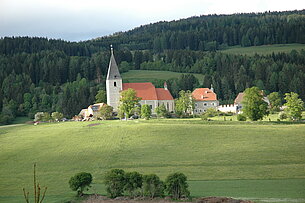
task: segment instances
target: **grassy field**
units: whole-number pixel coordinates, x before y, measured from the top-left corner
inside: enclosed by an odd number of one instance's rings
[[[238,46],[230,47],[227,49],[222,51],[223,53],[240,54],[245,55],[243,54],[249,55],[253,55],[256,53],[260,55],[264,55],[269,54],[283,52],[289,52],[292,50],[299,50],[304,49],[305,51],[305,44],[276,44],[274,45],[264,45],[260,46],[244,47]]]
[[[160,120],[155,119],[148,121],[139,120],[129,121],[105,121],[96,126],[87,126],[93,122],[74,122],[43,124],[37,126],[27,125],[0,128],[0,202],[22,202],[22,186],[32,191],[32,163],[37,162],[39,184],[48,186],[46,202],[64,202],[73,198],[74,192],[70,191],[68,184],[69,178],[78,172],[84,171],[92,173],[95,181],[90,192],[105,194],[102,178],[105,172],[113,168],[121,168],[127,171],[135,170],[144,174],[155,173],[163,179],[170,173],[178,171],[185,173],[188,177],[193,196],[208,196],[215,195],[251,199],[261,202],[305,202],[305,124],[295,124],[291,125],[266,122],[252,123],[248,122],[220,121],[205,122],[198,119],[178,119]]]
[[[122,74],[122,78],[124,78],[124,81],[127,81],[131,83],[134,82],[152,82],[157,79],[161,79],[166,80],[172,78],[177,78],[181,75],[187,73],[182,73],[167,71],[157,71],[139,70],[131,70]],[[203,80],[203,75],[201,74],[193,74],[198,80],[201,84]]]

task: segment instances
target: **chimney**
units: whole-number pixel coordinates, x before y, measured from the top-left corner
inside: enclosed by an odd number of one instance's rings
[[[167,90],[168,90],[167,85],[166,81],[165,83],[164,81],[164,89]]]

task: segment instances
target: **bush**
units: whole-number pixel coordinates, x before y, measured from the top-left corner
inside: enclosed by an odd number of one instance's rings
[[[145,104],[143,106],[142,104],[141,111],[141,117],[145,119],[145,120],[149,120],[149,119],[151,116],[151,109],[149,105]]]
[[[286,112],[283,111],[278,114],[278,118],[281,120],[284,120],[288,118],[288,116]]]
[[[83,195],[83,192],[84,190],[89,188],[92,181],[92,175],[90,173],[82,172],[81,172],[70,178],[69,183],[70,187],[73,191],[77,191],[78,195],[81,196]]]
[[[147,196],[151,198],[158,197],[160,197],[164,195],[164,188],[165,190],[164,184],[157,175],[153,174],[149,174],[151,175],[144,175],[143,178],[143,188],[144,196]]]
[[[190,193],[188,189],[187,178],[183,173],[173,173],[175,174],[170,174],[167,178],[165,182],[167,192],[175,199],[178,199],[184,196],[187,197],[189,197]]]
[[[125,181],[124,190],[128,192],[130,196],[136,196],[136,190],[141,188],[142,186],[143,178],[141,174],[137,172],[128,172],[126,173],[125,174]]]
[[[204,113],[202,114],[200,115],[202,116],[200,116],[202,120],[207,121],[208,119],[208,115]]]
[[[215,108],[208,108],[204,114],[206,114],[208,118],[209,117],[213,117],[218,116],[219,113],[218,112]]]
[[[54,122],[55,121],[59,121],[63,118],[63,114],[59,112],[53,112],[51,115],[51,116]]]
[[[242,114],[238,114],[237,116],[237,120],[240,121],[246,121],[246,116]]]
[[[47,112],[37,112],[34,117],[34,121],[36,122],[39,121],[50,121],[51,117],[49,113]]]
[[[112,107],[108,105],[104,105],[100,108],[99,113],[98,117],[99,116],[102,120],[108,120],[112,119],[113,115],[113,107]]]
[[[125,183],[125,174],[124,170],[120,169],[113,169],[105,174],[104,183],[106,185],[106,189],[109,197],[114,198],[120,196],[124,195],[123,194]]]

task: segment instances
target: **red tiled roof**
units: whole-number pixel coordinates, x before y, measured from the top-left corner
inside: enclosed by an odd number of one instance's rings
[[[234,101],[235,104],[238,104],[242,102],[244,95],[244,93],[239,93]]]
[[[192,95],[196,101],[210,101],[217,100],[217,96],[213,91],[208,88],[199,88],[195,89],[192,93]]]
[[[169,91],[162,88],[155,88],[155,86],[151,83],[123,83],[123,90],[128,90],[126,89],[130,88],[134,89],[137,93],[137,95],[136,96],[141,98],[143,100],[173,100],[173,98]]]
[[[169,90],[162,88],[156,88],[156,89],[158,100],[174,100],[170,92],[169,91]]]

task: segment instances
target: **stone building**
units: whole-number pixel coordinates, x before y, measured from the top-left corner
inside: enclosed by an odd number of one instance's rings
[[[107,104],[113,107],[115,113],[118,111],[119,102],[120,98],[120,92],[129,88],[135,89],[137,97],[141,97],[140,105],[149,104],[153,114],[156,107],[160,106],[160,105],[164,104],[166,108],[169,112],[174,112],[174,99],[168,89],[166,83],[164,84],[164,88],[156,88],[153,84],[149,82],[145,83],[122,83],[122,78],[119,72],[119,70],[113,53],[113,49],[111,47],[111,55],[106,82]]]
[[[212,89],[206,88],[199,88],[195,89],[192,93],[193,99],[194,97],[195,103],[194,114],[200,114],[204,112],[209,108],[212,108],[217,109],[218,105],[219,105],[219,101],[217,100],[217,96],[212,87],[210,88]]]

